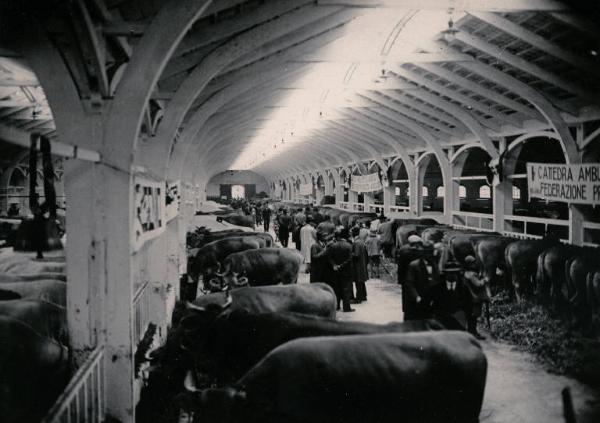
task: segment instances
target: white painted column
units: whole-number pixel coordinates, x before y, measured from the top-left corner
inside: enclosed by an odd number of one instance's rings
[[[413,172],[408,171],[409,187],[409,206],[410,214],[414,216],[420,216],[422,212],[421,193],[419,189],[423,182],[424,176],[424,170],[419,166],[415,165]]]
[[[493,188],[493,211],[494,231],[501,233],[504,231],[505,227],[504,228],[505,216],[508,214],[512,214],[512,181],[505,177],[504,179],[491,188]],[[506,149],[506,141],[503,137],[500,141],[499,152],[501,155]],[[506,175],[507,173],[505,168],[500,170],[501,174]],[[500,162],[499,166],[505,167],[504,162]]]
[[[102,234],[102,219],[101,202],[98,195],[100,175],[99,165],[75,160],[67,160],[64,164],[65,191],[67,198],[68,217],[66,224],[67,241],[66,246],[67,272],[67,322],[69,330],[71,347],[77,366],[84,358],[83,353],[92,349],[104,340],[102,331],[104,326],[105,256],[106,247],[105,238]]]
[[[395,197],[394,186],[390,183],[389,187],[384,187],[383,190],[383,204],[384,214],[387,216],[390,212],[390,206],[396,205],[395,204]]]

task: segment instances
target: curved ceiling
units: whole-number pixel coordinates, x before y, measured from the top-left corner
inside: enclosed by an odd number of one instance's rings
[[[597,16],[572,10],[555,0],[421,1],[329,0],[325,1],[291,0],[254,1],[224,0],[213,3],[182,39],[165,68],[148,105],[141,138],[154,166],[165,166],[169,177],[199,173],[210,176],[226,169],[251,169],[271,179],[302,171],[424,151],[438,151],[469,142],[480,143],[493,156],[500,137],[550,126],[548,112],[538,105],[547,103],[567,124],[600,119],[599,37]],[[70,5],[61,4],[38,18],[63,56],[82,99],[110,99],[119,86],[119,78],[146,27],[167,1],[142,2],[134,0],[79,0]],[[29,75],[24,60],[15,52],[4,48],[0,52],[0,130],[41,131],[55,136],[52,116],[33,75]]]

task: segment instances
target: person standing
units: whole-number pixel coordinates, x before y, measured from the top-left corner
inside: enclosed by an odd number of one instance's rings
[[[480,277],[478,265],[475,257],[469,255],[464,259],[465,269],[462,275],[462,281],[465,287],[469,291],[469,296],[471,301],[467,303],[470,307],[466,309],[467,319],[467,330],[479,340],[483,340],[486,338],[477,331],[477,320],[483,313],[483,305],[487,303],[488,311],[488,319],[489,317],[489,310],[490,294],[489,287],[483,277]]]
[[[316,242],[316,231],[313,225],[312,219],[307,219],[306,224],[301,228],[300,233],[300,238],[301,252],[304,258],[304,262],[306,263],[306,273],[310,273],[311,257],[311,249],[312,245]]]
[[[367,301],[367,292],[365,283],[368,278],[368,256],[365,244],[359,235],[359,228],[355,228],[353,232],[352,256],[353,258],[353,278],[356,289],[355,301],[359,303],[363,301]]]
[[[287,248],[289,240],[289,233],[292,226],[292,218],[287,214],[287,210],[283,208],[282,214],[278,218],[278,236],[281,243],[283,247]]]
[[[264,232],[269,232],[270,227],[271,215],[271,208],[267,205],[265,205],[262,211],[262,215]]]
[[[294,243],[297,250],[301,252],[301,242],[300,233],[301,229],[305,224],[307,220],[307,215],[301,210],[294,214],[293,218],[292,227],[292,240]]]
[[[331,280],[332,269],[331,268],[328,260],[326,246],[331,240],[331,236],[327,235],[321,236],[317,233],[317,241],[311,247],[310,253],[311,255],[310,278],[310,283],[323,282],[329,285],[333,288],[333,284]]]
[[[432,287],[439,283],[440,279],[437,267],[431,259],[424,254],[420,257],[412,261],[408,266],[402,289],[402,304],[405,321],[409,320],[424,319],[432,317],[430,305],[430,291]]]
[[[372,229],[369,233],[369,235],[365,242],[366,247],[369,259],[370,271],[370,276],[373,278],[380,278],[381,251],[381,245],[379,237],[376,231]]]
[[[332,281],[337,300],[337,310],[340,310],[340,301],[343,303],[343,312],[351,312],[356,311],[350,307],[350,291],[352,287],[352,246],[344,237],[345,234],[343,228],[337,228],[334,235],[335,241],[327,247],[327,254],[329,263],[332,269]]]

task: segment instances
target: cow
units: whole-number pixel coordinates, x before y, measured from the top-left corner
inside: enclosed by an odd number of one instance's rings
[[[12,275],[29,274],[54,273],[65,273],[66,265],[64,261],[35,261],[30,256],[21,254],[0,258],[0,274],[8,274]]]
[[[20,321],[28,325],[41,335],[55,340],[66,346],[68,342],[68,334],[65,307],[60,306],[46,301],[34,299],[22,299],[14,301],[4,301],[0,302],[0,316],[6,316]]]
[[[17,275],[9,274],[4,274],[0,275],[0,284],[7,282],[17,282],[36,281],[45,279],[56,280],[66,282],[66,274],[62,273],[40,273],[38,274],[21,274]]]
[[[38,333],[28,325],[18,320],[5,316],[0,316],[0,368],[2,372],[0,379],[0,415],[3,423],[15,423],[39,421],[63,388],[66,382],[68,366],[68,349],[57,342]]]
[[[505,277],[510,290],[510,294],[515,296],[519,303],[525,295],[529,295],[533,293],[533,285],[532,280],[537,271],[538,256],[546,249],[556,244],[553,239],[544,240],[521,240],[510,243],[505,249],[505,253],[506,270]]]
[[[332,288],[324,283],[310,283],[312,284],[247,287],[236,289],[229,292],[232,301],[231,309],[244,309],[252,313],[275,312],[281,312],[285,311],[317,316],[332,319],[336,317],[336,304],[335,295]],[[211,305],[218,305],[222,307],[226,302],[226,296],[222,294],[208,294],[198,298],[191,304],[197,309],[198,307],[206,309]]]
[[[180,323],[183,328],[182,343],[187,351],[201,357],[201,363],[210,362],[206,370],[212,372],[220,381],[239,378],[269,352],[280,345],[297,338],[321,336],[335,336],[382,333],[407,333],[421,331],[434,331],[448,329],[438,320],[426,320],[397,323],[390,323],[382,325],[369,323],[337,321],[321,317],[287,312],[278,312],[252,313],[245,309],[237,308],[229,312],[220,314],[214,319],[207,322],[206,313],[189,313]],[[451,328],[456,329],[460,328],[460,324],[449,317]]]
[[[570,305],[575,313],[575,317],[583,326],[591,324],[593,310],[590,303],[594,300],[590,296],[588,276],[591,273],[600,268],[600,263],[597,255],[592,254],[592,251],[586,251],[586,254],[575,255],[569,258],[565,264],[565,279],[570,291],[575,292],[575,295],[569,299]]]
[[[254,286],[275,285],[280,283],[285,284],[292,284],[296,283],[300,266],[303,261],[303,256],[299,251],[285,248],[265,248],[256,250],[249,250],[229,255],[223,262],[223,272],[217,275],[223,280],[224,285],[230,288],[230,289],[246,285]],[[240,279],[237,277],[243,275]]]
[[[536,277],[538,297],[545,302],[552,301],[553,306],[560,311],[567,311],[569,300],[575,296],[576,292],[576,286],[567,283],[567,263],[570,263],[570,259],[582,251],[580,247],[569,245],[556,245],[541,252],[538,257]]]
[[[433,227],[428,227],[423,230],[421,234],[422,239],[424,244],[435,244],[442,241],[444,237],[444,233],[452,229],[447,226],[431,226]]]
[[[274,243],[273,238],[270,234],[262,232],[242,231],[234,232],[222,231],[212,233],[210,232],[206,235],[199,238],[195,241],[193,245],[188,244],[188,248],[192,249],[195,248],[200,248],[204,246],[209,243],[220,240],[232,237],[245,237],[249,236],[258,237],[264,240],[265,244],[265,247],[271,247]]]
[[[190,277],[196,282],[200,274],[202,274],[204,282],[206,288],[210,279],[219,271],[221,264],[230,254],[251,249],[258,249],[265,246],[264,239],[257,237],[230,237],[209,243],[197,250],[193,256],[189,258],[187,272]]]
[[[10,291],[4,290],[3,290],[0,285],[0,301],[4,301],[21,299],[22,297],[18,293]]]
[[[231,229],[219,231],[213,231],[209,230],[204,227],[199,227],[193,232],[188,232],[186,236],[186,244],[188,248],[200,248],[206,244],[210,242],[230,236],[238,236],[246,232],[240,229]]]
[[[255,229],[255,220],[252,216],[248,215],[242,215],[233,213],[233,214],[219,216],[216,218],[217,222],[225,221],[233,225],[252,228],[250,229]]]
[[[200,421],[263,423],[287,422],[304,423],[312,422],[319,423],[333,422],[356,423],[372,422],[384,423],[401,421],[405,423],[474,423],[479,421],[487,372],[487,363],[484,353],[474,337],[464,332],[443,331],[433,333],[387,334],[304,338],[291,341],[273,350],[232,386],[198,391],[196,409]],[[187,378],[187,388],[194,392],[193,378]]]
[[[467,256],[476,256],[472,242],[475,239],[481,238],[500,237],[499,234],[492,233],[470,232],[466,232],[464,233],[456,233],[452,234],[447,237],[447,243],[452,259],[456,261],[462,265]]]
[[[0,284],[0,290],[13,292],[25,299],[38,299],[43,300],[65,307],[66,305],[66,283],[61,281],[53,280],[39,280],[41,281],[19,282],[9,282]]]
[[[514,241],[514,239],[500,236],[491,236],[487,237],[475,237],[471,238],[471,243],[480,271],[480,276],[482,276],[486,284],[495,284],[497,281],[497,276],[505,271],[506,265],[504,252],[506,247],[509,243]]]
[[[586,291],[589,306],[591,314],[590,319],[592,328],[596,330],[600,329],[600,268],[597,268],[595,271],[589,272],[586,278]]]

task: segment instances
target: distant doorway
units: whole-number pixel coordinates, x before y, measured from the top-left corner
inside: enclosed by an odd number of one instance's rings
[[[241,199],[245,198],[245,189],[244,185],[232,185],[231,190],[231,194],[233,199]]]

